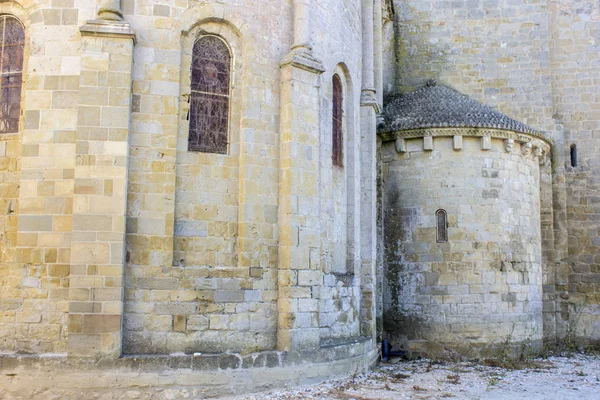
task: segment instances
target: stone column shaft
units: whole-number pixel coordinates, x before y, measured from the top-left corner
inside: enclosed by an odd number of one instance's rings
[[[294,23],[293,42],[292,49],[300,48],[311,49],[310,40],[310,6],[311,0],[294,0]]]
[[[378,105],[383,106],[383,32],[382,9],[382,0],[374,0],[374,23],[373,27],[374,31],[374,81]]]
[[[362,0],[362,33],[363,41],[362,50],[363,54],[362,61],[362,90],[375,90],[374,73],[374,9],[373,0]]]

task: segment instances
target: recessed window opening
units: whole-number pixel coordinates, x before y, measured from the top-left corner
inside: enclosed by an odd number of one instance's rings
[[[448,233],[447,218],[447,214],[445,210],[441,209],[436,212],[436,241],[439,243],[443,243],[448,241]]]
[[[227,154],[230,91],[231,55],[229,48],[223,40],[215,36],[203,36],[196,41],[193,48],[191,75],[191,87],[189,125],[188,150],[201,152]]]
[[[573,167],[578,167],[577,148],[575,144],[571,144],[570,149],[570,154],[571,166]]]
[[[0,133],[17,133],[20,113],[22,79],[25,36],[23,27],[17,19],[9,15],[0,15],[0,22],[1,47],[0,52],[0,72],[1,76],[0,85],[0,94],[1,98],[0,107]]]
[[[342,121],[343,117],[343,90],[341,81],[338,75],[334,75],[332,80],[333,86],[333,97],[332,106],[333,110],[332,121],[332,162],[334,166],[343,167],[343,125]]]

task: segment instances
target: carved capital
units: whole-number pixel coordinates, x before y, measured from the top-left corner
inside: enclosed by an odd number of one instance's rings
[[[296,46],[283,59],[279,66],[282,68],[290,66],[308,71],[318,75],[322,74],[325,70],[322,62],[313,56],[312,52],[308,46]]]
[[[360,103],[361,107],[373,107],[378,114],[380,111],[379,105],[377,99],[376,92],[374,88],[363,88],[361,94]]]

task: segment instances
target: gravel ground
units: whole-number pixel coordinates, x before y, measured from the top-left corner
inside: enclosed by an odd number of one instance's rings
[[[532,361],[527,369],[519,370],[511,370],[471,363],[437,363],[426,360],[410,361],[394,360],[390,363],[380,364],[370,373],[360,375],[343,380],[330,381],[320,384],[243,396],[229,397],[222,400],[260,400],[331,399],[349,400],[400,399],[526,399],[530,400],[539,399],[591,399],[600,400],[600,356],[575,355],[570,357],[554,357]]]

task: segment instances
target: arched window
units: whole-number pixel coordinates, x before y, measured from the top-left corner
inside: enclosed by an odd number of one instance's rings
[[[231,52],[223,40],[215,36],[203,36],[196,41],[193,48],[191,78],[191,87],[189,125],[188,150],[201,152],[227,154],[229,111],[231,64]]]
[[[570,154],[571,166],[573,167],[577,167],[578,165],[577,152],[577,148],[575,144],[571,144],[570,149]]]
[[[0,122],[0,133],[17,133],[20,113],[23,61],[25,36],[23,27],[18,19],[10,15],[1,15],[0,20],[1,36],[2,40],[0,60],[1,79],[0,86],[1,95]]]
[[[439,243],[448,242],[447,223],[447,214],[445,210],[441,209],[436,212],[436,241]]]
[[[334,166],[343,167],[343,125],[342,121],[343,117],[343,90],[341,81],[338,75],[334,75],[332,80],[333,86],[333,98],[332,105],[333,109],[332,122],[332,162]]]

